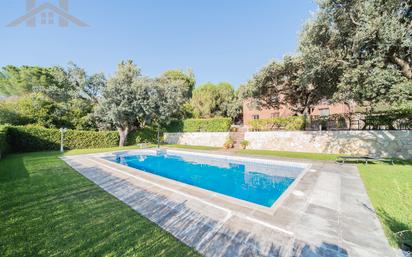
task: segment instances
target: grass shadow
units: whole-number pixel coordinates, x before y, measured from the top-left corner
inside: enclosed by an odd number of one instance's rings
[[[378,208],[377,213],[379,215],[381,219],[390,230],[392,233],[392,238],[397,244],[400,249],[411,252],[412,254],[412,226],[411,226],[400,220],[394,217],[393,217],[389,214],[383,209],[382,208]]]

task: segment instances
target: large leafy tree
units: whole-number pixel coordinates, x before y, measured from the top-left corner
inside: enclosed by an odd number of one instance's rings
[[[6,66],[2,68],[2,72],[0,76],[0,94],[16,96],[21,99],[8,104],[7,107],[1,106],[3,113],[10,113],[11,107],[14,109],[12,113],[19,114],[15,117],[24,117],[24,119],[12,119],[8,118],[7,122],[13,124],[21,124],[23,120],[27,122],[42,125],[48,127],[58,127],[63,126],[71,128],[84,129],[96,129],[96,125],[92,118],[91,114],[93,107],[96,103],[101,91],[106,86],[106,81],[103,74],[99,74],[87,75],[84,69],[79,67],[72,62],[65,68],[56,66],[48,68],[25,66],[18,67],[12,66]]]
[[[191,69],[187,71],[175,70],[169,70],[165,72],[164,72],[160,78],[158,79],[163,83],[164,83],[168,84],[173,83],[181,86],[183,91],[186,94],[184,95],[189,101],[192,96],[192,92],[195,86],[196,82],[194,74]]]
[[[218,116],[229,116],[229,114],[233,113],[234,103],[236,101],[235,92],[232,86],[228,83],[223,82],[218,84],[207,83],[197,88],[193,91],[193,96],[191,100],[191,104],[195,117],[208,118]]]
[[[319,2],[320,9],[314,20],[308,23],[302,35],[301,42],[301,50],[304,54],[312,52],[318,53],[318,62],[322,64],[328,63],[325,70],[333,76],[330,86],[336,86],[339,91],[336,95],[339,100],[352,99],[361,104],[374,105],[381,103],[402,103],[412,100],[412,2],[408,0],[323,0]]]
[[[298,114],[310,114],[312,106],[316,105],[319,101],[328,96],[332,96],[334,92],[333,88],[330,88],[322,68],[311,69],[316,66],[316,60],[305,59],[300,56],[293,57],[287,56],[280,61],[274,61],[268,64],[257,73],[253,77],[247,84],[243,92],[243,97],[252,99],[251,105],[258,107],[274,108],[276,109],[283,105],[287,105],[292,110]],[[315,58],[316,55],[312,55],[311,58]]]
[[[0,71],[0,95],[11,96],[17,96],[33,92],[34,88],[41,86],[41,87],[45,87],[49,85],[54,83],[54,78],[51,72],[51,68],[46,68],[34,66],[24,66],[18,67],[9,65],[4,67]]]
[[[119,145],[123,147],[128,134],[138,122],[139,113],[135,111],[139,109],[139,104],[134,85],[141,75],[140,69],[130,60],[120,63],[115,74],[108,80],[107,87],[104,88],[99,104],[96,110],[96,115],[104,124],[108,124],[116,127],[119,133],[120,139]]]
[[[79,99],[90,102],[92,105],[97,103],[99,97],[106,84],[105,74],[99,73],[88,75],[84,69],[71,62],[67,65],[67,68],[59,67],[58,66],[50,68],[49,72],[53,78],[53,82],[46,85],[40,85],[33,88],[34,91],[43,93],[56,101],[66,102],[75,99]]]
[[[259,71],[249,82],[246,88],[244,96],[255,98],[254,105],[277,108],[284,103],[297,113],[310,113],[311,106],[316,105],[323,98],[347,102],[354,101],[362,105],[378,106],[383,103],[400,104],[412,101],[412,2],[404,0],[319,0],[320,8],[314,19],[306,25],[301,35],[298,54],[294,57],[286,57],[280,61],[271,63]]]
[[[132,61],[125,61],[120,64],[114,76],[109,79],[107,87],[103,91],[99,106],[96,111],[97,116],[105,123],[115,126],[119,130],[120,140],[119,145],[123,146],[129,132],[135,127],[147,125],[158,126],[166,125],[175,117],[181,115],[183,109],[183,105],[187,100],[187,91],[184,80],[168,79],[161,78],[155,79],[141,76],[140,71]]]
[[[160,127],[168,125],[175,117],[181,117],[183,112],[183,106],[187,99],[187,90],[185,87],[185,82],[181,80],[172,80],[154,79],[142,77],[135,81],[133,85],[135,92],[137,104],[135,112],[138,116],[139,121],[152,126],[157,127],[158,133],[158,143],[159,141],[159,135]]]

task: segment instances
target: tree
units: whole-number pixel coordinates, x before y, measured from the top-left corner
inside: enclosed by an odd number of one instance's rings
[[[17,110],[18,110],[17,105],[17,99],[16,99],[11,98],[0,101],[0,125],[8,124],[11,125],[26,125],[30,123],[31,121],[25,117],[22,116]]]
[[[165,72],[164,72],[160,78],[159,79],[164,83],[176,83],[183,87],[182,89],[185,93],[185,96],[189,101],[192,96],[192,92],[195,86],[196,82],[194,74],[190,69],[186,72],[178,70],[169,70]]]
[[[219,116],[223,116],[228,117],[234,101],[235,101],[235,95],[233,87],[228,83],[223,82],[216,85],[211,83],[205,84],[197,88],[193,92],[193,96],[191,100],[191,104],[195,117],[208,118]]]
[[[45,94],[56,101],[65,102],[75,99],[81,99],[85,101],[89,101],[92,105],[97,103],[102,90],[106,87],[106,80],[103,73],[88,75],[84,69],[71,62],[70,62],[66,69],[58,66],[50,68],[49,72],[53,79],[52,83],[45,85],[40,85],[33,88],[33,91],[40,92]]]
[[[305,53],[315,52],[319,54],[317,58],[320,64],[329,64],[322,68],[334,78],[329,83],[339,91],[335,96],[338,100],[353,100],[362,105],[376,105],[383,102],[390,103],[402,103],[412,100],[412,2],[405,0],[324,0],[319,2],[320,8],[314,20],[307,24],[301,38],[301,51]]]
[[[333,99],[347,103],[353,101],[359,104],[376,106],[382,103],[399,104],[412,101],[412,1],[396,0],[319,0],[320,9],[315,18],[306,25],[300,37],[299,52],[295,57],[286,57],[278,62],[272,62],[257,73],[248,83],[243,95],[256,99],[253,103],[258,106],[277,108],[281,105],[285,104],[297,113],[310,113],[311,107],[323,99]]]
[[[34,124],[49,128],[71,127],[70,121],[66,120],[66,112],[62,106],[54,101],[48,97],[40,93],[33,93],[20,97],[17,101],[16,110],[22,118],[28,121],[28,123]]]
[[[141,75],[140,70],[131,60],[120,62],[116,74],[108,80],[107,87],[103,89],[101,98],[98,106],[96,110],[96,114],[102,122],[110,124],[117,128],[120,137],[119,146],[124,146],[126,138],[130,130],[135,126],[138,121],[137,118],[138,114],[135,112],[139,105],[138,99],[136,96],[135,84]]]
[[[160,142],[159,135],[161,126],[165,126],[169,124],[174,117],[181,117],[184,108],[184,104],[187,100],[187,90],[185,87],[184,81],[176,80],[151,79],[142,77],[134,82],[133,87],[136,92],[136,96],[138,104],[135,112],[138,116],[139,120],[143,121],[147,124],[157,127],[158,133],[158,143]]]
[[[286,104],[290,109],[298,114],[310,114],[311,108],[324,98],[333,95],[334,90],[330,88],[321,68],[317,70],[311,68],[316,66],[316,61],[309,59],[305,59],[299,56],[292,57],[290,56],[285,56],[282,61],[276,62],[273,61],[259,71],[247,84],[242,94],[244,98],[252,98],[252,104],[258,107],[272,108],[277,109]]]
[[[54,83],[54,79],[51,73],[51,69],[34,66],[24,66],[18,67],[9,65],[4,67],[0,71],[0,94],[8,96],[17,96],[33,92],[33,88],[41,86],[46,87],[46,86]]]

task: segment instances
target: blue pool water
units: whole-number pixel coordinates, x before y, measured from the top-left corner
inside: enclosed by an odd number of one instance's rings
[[[222,159],[191,155],[163,154],[146,153],[137,155],[121,155],[107,158],[112,161],[138,169],[138,173],[144,171],[191,185],[222,194],[268,207],[272,206],[274,203],[291,184],[304,168],[297,166],[287,166],[262,164],[251,162],[241,162]]]

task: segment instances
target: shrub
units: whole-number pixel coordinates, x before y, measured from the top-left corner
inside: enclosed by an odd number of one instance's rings
[[[127,145],[133,145],[141,143],[153,143],[157,142],[157,133],[156,129],[149,127],[145,127],[147,128],[140,128],[129,133],[127,137],[126,144]]]
[[[365,127],[376,129],[381,129],[382,126],[388,129],[412,129],[412,106],[407,106],[402,108],[395,108],[382,111],[378,111],[370,113],[364,113],[365,117]]]
[[[8,133],[8,127],[6,126],[0,126],[0,160],[5,153],[7,153],[9,146],[7,141]]]
[[[58,150],[60,147],[60,131],[57,129],[48,129],[36,126],[15,126],[8,128],[9,137],[8,135],[9,144],[14,152],[28,152],[37,151]],[[83,131],[71,130],[67,130],[64,136],[65,137],[64,144],[66,149],[96,148],[113,147],[118,146],[119,138],[118,133],[113,131],[105,132]]]
[[[210,119],[187,119],[183,121],[175,121],[165,128],[169,132],[225,132],[229,131],[232,122],[230,118],[212,118]]]
[[[240,142],[240,146],[241,145],[243,149],[247,149],[245,148],[249,145],[249,141],[247,140],[243,140]]]
[[[248,124],[255,130],[261,131],[270,130],[301,130],[304,128],[305,122],[305,118],[302,116],[292,116],[288,117],[277,117],[273,118],[261,119],[251,120]]]
[[[233,148],[234,144],[234,140],[233,139],[229,137],[225,142],[223,146],[226,150],[227,149]]]

